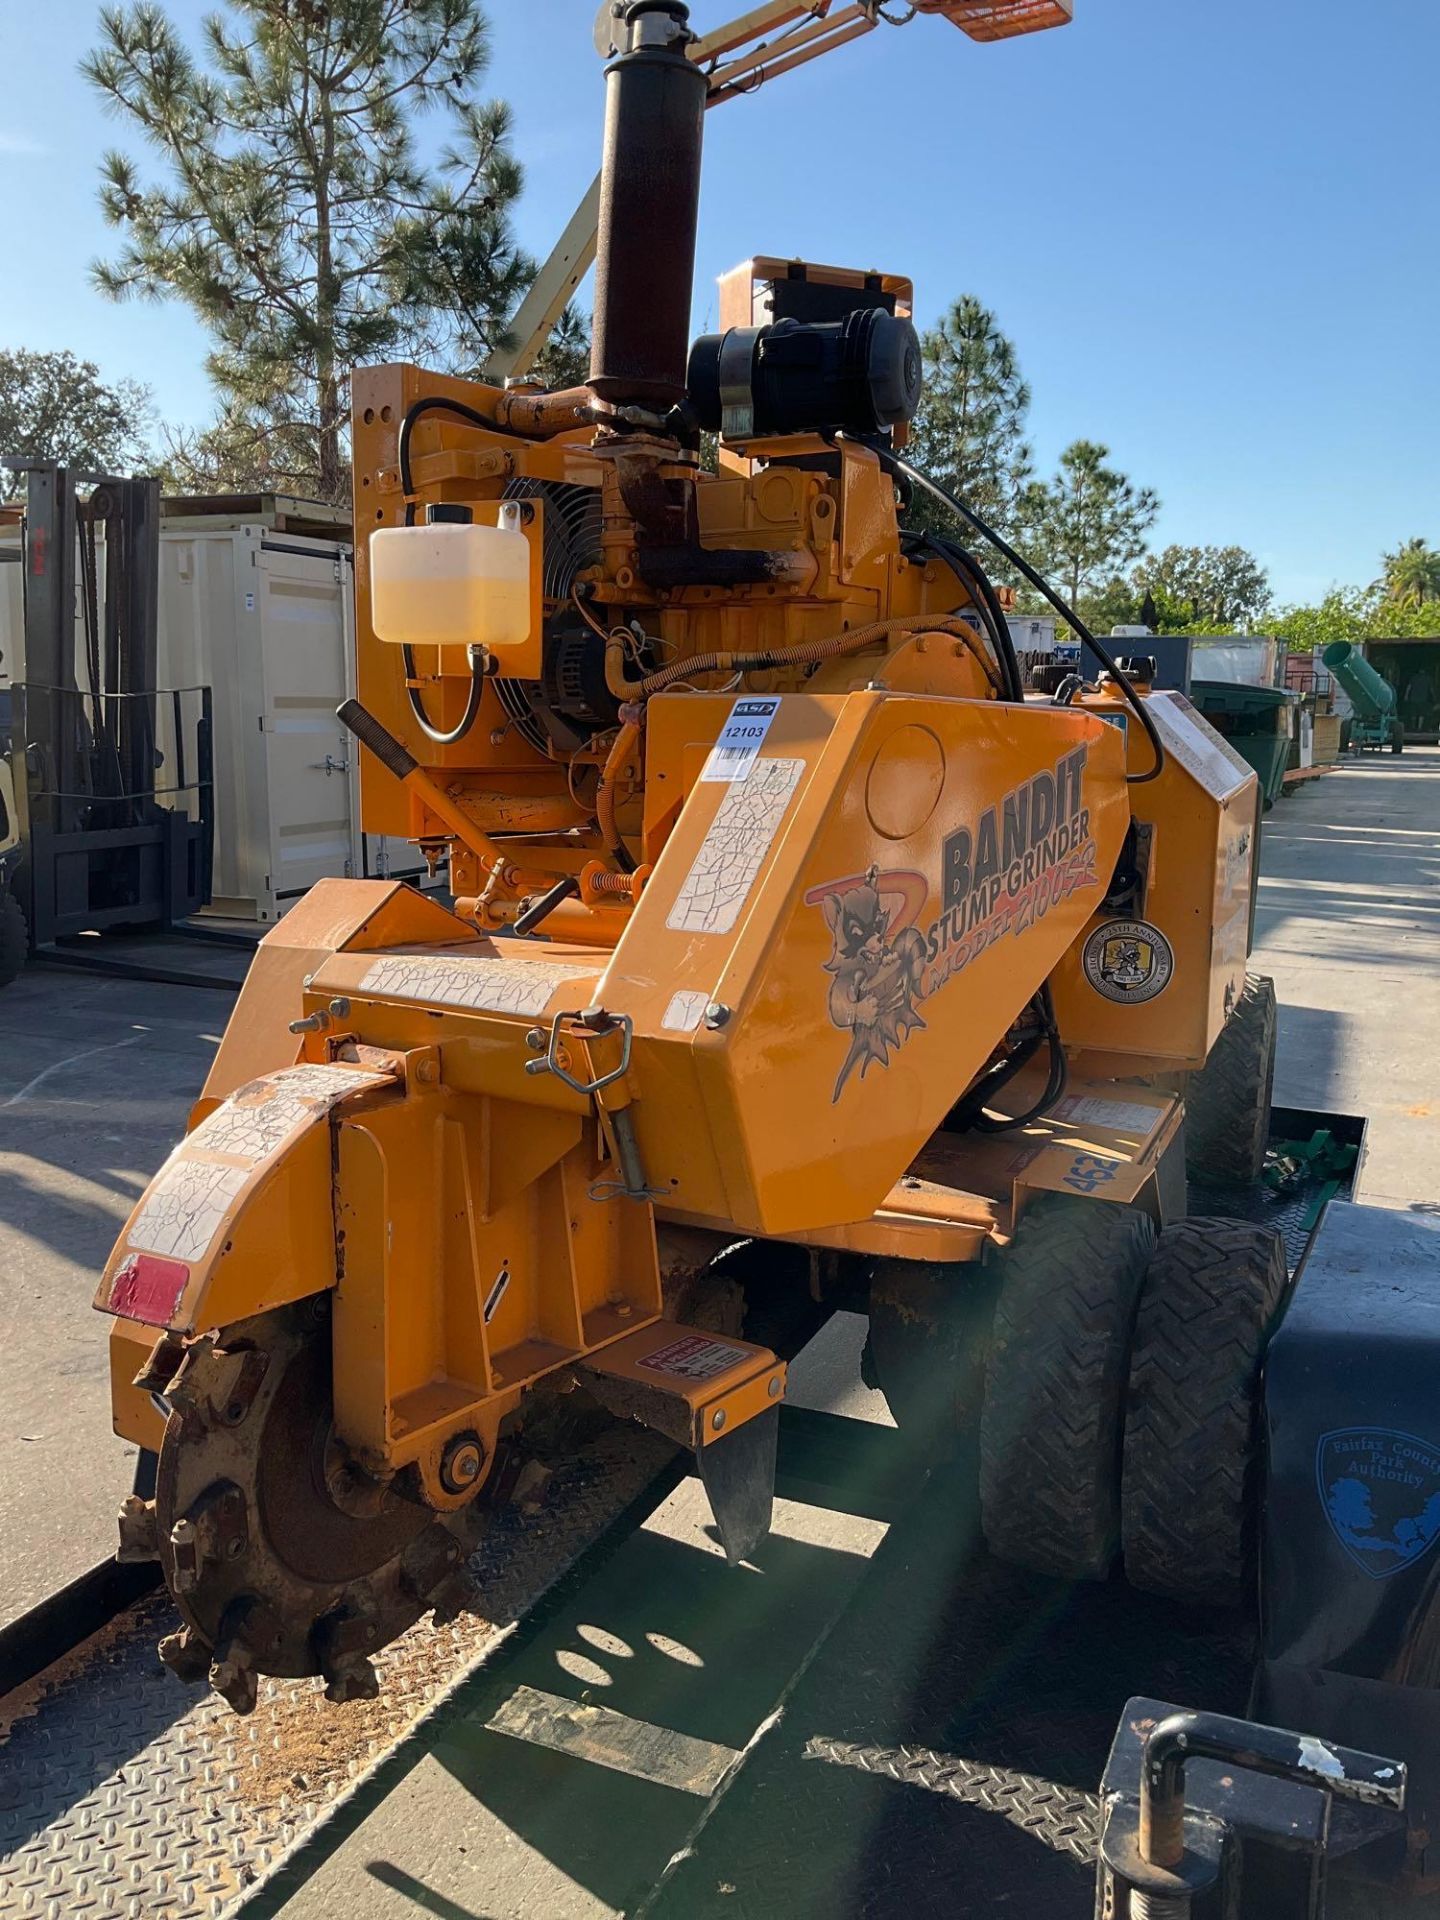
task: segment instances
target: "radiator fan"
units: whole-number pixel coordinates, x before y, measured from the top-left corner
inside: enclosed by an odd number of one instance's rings
[[[539,681],[500,679],[493,684],[510,723],[527,742],[544,754],[575,752],[597,729],[615,724],[618,705],[606,687],[602,641],[576,610],[571,594],[580,572],[596,565],[601,557],[602,506],[600,490],[572,483],[518,479],[506,486],[506,500],[534,499],[544,506],[542,590],[549,610],[544,637],[543,674]]]

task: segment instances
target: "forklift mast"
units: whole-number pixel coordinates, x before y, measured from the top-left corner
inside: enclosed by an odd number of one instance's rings
[[[213,797],[211,704],[209,688],[157,690],[157,652],[160,500],[158,480],[75,471],[53,463],[4,458],[0,465],[26,478],[22,525],[23,659],[12,664],[10,752],[21,855],[15,885],[37,948],[82,932],[171,925],[206,904],[210,891]]]

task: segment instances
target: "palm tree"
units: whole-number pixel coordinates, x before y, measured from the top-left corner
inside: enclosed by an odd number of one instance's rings
[[[1414,538],[1403,542],[1395,551],[1384,554],[1382,584],[1386,600],[1398,606],[1417,607],[1440,599],[1440,553],[1423,538]]]

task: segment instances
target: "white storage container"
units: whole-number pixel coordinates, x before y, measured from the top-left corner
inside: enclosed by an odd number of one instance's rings
[[[356,743],[336,718],[335,709],[354,693],[353,564],[349,540],[287,533],[263,522],[213,513],[200,520],[177,517],[162,520],[158,680],[161,686],[211,685],[214,717],[215,843],[212,911],[267,923],[276,920],[321,877],[390,876],[425,882],[424,861],[408,842],[361,834]]]
[[[354,688],[353,569],[347,522],[334,510],[304,505],[306,533],[285,530],[299,504],[241,495],[161,511],[157,684],[163,689],[212,687],[215,834],[212,912],[271,924],[321,877],[388,876],[429,884],[423,861],[411,843],[361,833],[356,745],[334,714]],[[0,691],[24,678],[22,575],[18,527],[0,527]],[[318,531],[333,513],[334,536]]]

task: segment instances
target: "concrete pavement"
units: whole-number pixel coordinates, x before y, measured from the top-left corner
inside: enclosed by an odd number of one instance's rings
[[[89,1306],[100,1268],[137,1198],[182,1131],[231,1004],[226,995],[33,968],[0,996],[0,1398],[0,1540],[4,1541],[0,1625],[20,1614],[113,1551],[117,1505],[132,1479],[135,1450],[111,1432],[105,1323]]]
[[[1357,1198],[1378,1204],[1440,1211],[1440,1099],[1436,1061],[1440,1054],[1440,748],[1412,747],[1402,757],[1370,753],[1320,780],[1304,783],[1265,818],[1253,966],[1275,977],[1280,1010],[1276,1100],[1284,1104],[1368,1115],[1369,1143]]]

